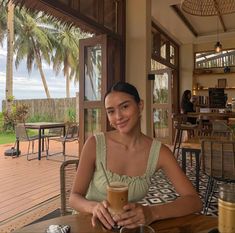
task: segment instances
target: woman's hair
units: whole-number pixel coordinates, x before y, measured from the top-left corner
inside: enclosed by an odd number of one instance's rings
[[[185,90],[182,96],[181,102],[181,106],[182,110],[184,107],[184,103],[189,101],[190,99],[188,97],[189,94],[191,94],[191,91],[189,90]]]
[[[192,93],[191,92],[190,90],[185,90],[182,96],[182,101],[189,100],[188,95]]]
[[[126,93],[134,97],[134,99],[138,104],[140,101],[140,97],[138,92],[135,86],[134,86],[127,82],[120,82],[122,81],[118,82],[111,87],[106,93],[104,97],[104,101],[108,94],[110,94],[110,93],[115,91],[117,92],[121,92]]]

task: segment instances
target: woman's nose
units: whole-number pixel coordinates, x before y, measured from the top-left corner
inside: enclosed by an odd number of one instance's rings
[[[122,117],[122,112],[119,110],[117,110],[116,113],[116,119],[121,119]]]

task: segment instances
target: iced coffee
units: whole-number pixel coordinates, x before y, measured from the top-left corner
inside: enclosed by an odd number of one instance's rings
[[[107,200],[109,203],[109,211],[112,216],[119,214],[123,212],[123,208],[128,202],[128,185],[121,182],[111,182],[109,186],[107,186]]]

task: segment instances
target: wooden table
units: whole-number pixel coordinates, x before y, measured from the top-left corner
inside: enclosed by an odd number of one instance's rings
[[[65,136],[65,123],[47,122],[37,122],[33,123],[25,123],[25,127],[28,129],[37,129],[38,131],[39,138],[38,147],[38,160],[41,160],[41,151],[45,150],[44,149],[44,145],[42,135],[44,134],[44,130],[46,129],[55,128],[63,128],[63,133]],[[18,145],[17,146],[18,148]]]
[[[150,225],[155,229],[156,233],[206,233],[212,229],[217,228],[218,222],[217,217],[213,217],[201,215],[192,214],[187,216],[165,220],[157,221]],[[45,232],[49,225],[54,224],[67,224],[71,226],[71,230],[70,233],[110,233],[113,231],[104,230],[101,225],[102,224],[97,224],[97,227],[93,228],[91,224],[91,215],[85,214],[80,213],[79,215],[72,215],[60,217],[30,225],[20,229],[13,232],[16,233],[45,233]]]
[[[224,113],[214,112],[188,112],[187,115],[189,117],[206,117],[216,119],[222,119],[235,118],[235,112],[228,112]]]

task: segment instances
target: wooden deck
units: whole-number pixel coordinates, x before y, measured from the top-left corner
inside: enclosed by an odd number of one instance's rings
[[[40,161],[36,159],[27,162],[26,156],[21,156],[17,158],[13,158],[10,156],[4,156],[4,150],[11,148],[12,144],[6,144],[4,145],[0,145],[0,217],[0,231],[1,229],[1,225],[8,223],[17,216],[21,215],[27,212],[31,209],[54,198],[59,199],[60,189],[59,169],[63,159],[62,155],[53,156],[48,161],[44,156]],[[68,143],[66,150],[66,154],[78,155],[78,142]],[[61,144],[57,142],[53,142],[49,145],[52,152],[61,150]],[[20,148],[21,154],[25,154],[26,152],[27,143],[21,143]],[[68,159],[74,159],[74,157],[68,157]],[[33,157],[37,157],[36,153]],[[38,147],[35,144],[35,149]]]

